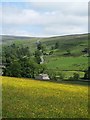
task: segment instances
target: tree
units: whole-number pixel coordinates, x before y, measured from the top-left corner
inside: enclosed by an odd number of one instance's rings
[[[74,73],[73,76],[74,81],[75,80],[79,80],[80,76],[78,73]]]
[[[43,54],[42,53],[40,50],[36,50],[35,53],[35,60],[39,65],[41,61],[41,57],[39,57]]]
[[[55,49],[58,49],[59,47],[59,42],[56,42],[55,45]]]
[[[40,50],[42,49],[42,44],[43,43],[39,42],[37,44],[37,49]]]
[[[35,75],[38,74],[38,64],[34,61],[32,60],[31,59],[25,68],[26,73],[24,72],[26,76],[26,77],[35,78]]]
[[[55,70],[47,70],[47,72],[49,76],[49,78],[53,81],[57,81],[57,77],[56,79],[57,74]]]
[[[46,45],[41,43],[42,42],[38,42],[37,45],[37,50],[41,50],[42,52],[42,53],[46,51]]]
[[[88,67],[88,78],[90,81],[90,67]]]
[[[3,70],[3,75],[5,75],[17,77],[25,77],[26,75],[26,70],[25,69],[27,68],[29,59],[30,59],[30,52],[28,47],[18,46],[15,45],[15,44],[11,44],[13,45],[7,46],[5,47],[3,52],[4,52],[3,60],[2,60],[4,65],[5,62],[5,68]]]
[[[51,50],[54,50],[54,46],[51,46]]]
[[[45,64],[40,64],[39,67],[39,73],[46,73],[47,68]]]
[[[68,55],[72,53],[71,52],[68,48],[67,53]]]
[[[87,71],[86,69],[84,76],[84,79],[89,79],[90,81],[90,68],[89,66]]]

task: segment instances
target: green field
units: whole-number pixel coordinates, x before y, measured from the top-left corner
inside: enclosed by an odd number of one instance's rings
[[[49,69],[65,70],[83,70],[87,69],[88,65],[88,57],[78,56],[80,57],[47,57],[46,60],[46,64]]]
[[[56,83],[36,80],[19,78],[7,77],[2,77],[2,90],[3,94],[2,98],[3,100],[2,106],[3,104],[2,114],[3,112],[3,117],[12,118],[87,118],[88,116],[88,87],[83,81],[83,83],[81,82],[77,84],[75,84],[67,82]]]

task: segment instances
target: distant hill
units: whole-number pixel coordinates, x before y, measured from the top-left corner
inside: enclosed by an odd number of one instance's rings
[[[28,40],[35,39],[35,38],[37,39],[50,40],[48,39],[52,40],[65,39],[70,39],[79,38],[88,37],[88,34],[75,34],[73,35],[69,35],[61,36],[57,36],[44,38],[42,37],[43,38],[39,37],[31,37],[17,36],[4,35],[0,35],[2,37],[2,41],[15,40]]]
[[[13,36],[9,36],[3,35],[2,38],[2,43],[6,45],[10,44],[15,43],[19,45],[23,44],[24,45],[30,47],[32,50],[35,49],[36,45],[35,42],[39,40],[40,41],[44,44],[49,48],[50,48],[55,45],[56,42],[60,43],[59,44],[60,50],[75,49],[73,48],[77,49],[75,48],[79,49],[82,48],[80,49],[87,47],[88,45],[88,34],[76,34],[74,35],[59,36],[44,38],[33,37],[29,37]]]
[[[17,40],[29,40],[33,38],[35,37],[30,37],[18,36],[14,36],[6,35],[2,35],[2,41],[4,42]]]

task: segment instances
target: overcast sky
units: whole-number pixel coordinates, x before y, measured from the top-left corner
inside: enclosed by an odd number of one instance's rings
[[[2,22],[0,18],[0,25],[2,25],[2,30],[0,26],[0,32],[1,34],[23,36],[36,36],[43,37],[41,36],[47,37],[45,36],[63,35],[72,34],[87,33],[88,31],[88,1],[86,0],[78,0],[80,2],[67,2],[62,2],[59,0],[47,0],[51,2],[46,2],[43,0],[45,2],[40,2],[40,0],[36,0],[38,1],[36,3],[35,0],[26,0],[28,2],[23,2],[25,1],[24,0],[17,2],[10,2],[13,0],[2,0],[2,3],[0,3],[0,17],[2,16]],[[18,0],[14,0],[17,1],[19,1]],[[1,7],[2,4],[2,9]]]

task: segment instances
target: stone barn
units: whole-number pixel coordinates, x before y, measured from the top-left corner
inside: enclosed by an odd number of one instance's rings
[[[39,75],[35,77],[35,79],[44,80],[50,80],[49,76],[46,74],[39,74]]]

